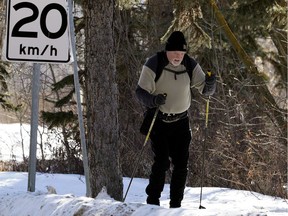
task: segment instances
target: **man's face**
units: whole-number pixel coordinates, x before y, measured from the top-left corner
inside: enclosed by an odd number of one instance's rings
[[[170,63],[175,66],[179,66],[181,63],[183,59],[186,52],[182,51],[166,51],[167,57]]]

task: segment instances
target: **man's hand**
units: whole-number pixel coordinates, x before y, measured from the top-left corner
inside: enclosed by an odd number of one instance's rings
[[[216,81],[216,75],[210,72],[208,72],[205,77],[205,84],[209,86],[211,86],[215,85]]]
[[[166,94],[159,94],[154,97],[154,102],[155,106],[159,106],[165,104],[166,100]]]
[[[215,93],[216,85],[216,75],[213,73],[209,71],[208,71],[206,75],[205,76],[205,84],[202,94],[206,96],[210,96],[214,94]]]

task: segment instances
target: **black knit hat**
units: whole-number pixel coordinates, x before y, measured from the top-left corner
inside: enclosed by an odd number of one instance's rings
[[[165,50],[168,51],[187,51],[187,46],[183,33],[179,31],[174,31],[170,36],[167,41],[166,43]]]

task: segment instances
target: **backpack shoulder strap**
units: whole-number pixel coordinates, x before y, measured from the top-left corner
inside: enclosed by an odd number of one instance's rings
[[[160,77],[163,71],[164,67],[168,64],[168,60],[164,51],[160,51],[162,52],[157,52],[157,64],[156,73],[155,82],[157,82],[157,81]]]
[[[194,59],[190,57],[186,54],[185,55],[183,61],[185,67],[186,67],[188,75],[189,75],[190,79],[191,81],[192,79],[192,75],[193,71],[197,64],[197,63]]]
[[[165,53],[164,51],[160,51],[162,52],[157,52],[157,53],[146,60],[145,65],[146,66],[152,70],[155,74],[156,75],[154,80],[155,80],[156,83],[157,81],[161,75],[163,70],[165,66],[169,63]]]

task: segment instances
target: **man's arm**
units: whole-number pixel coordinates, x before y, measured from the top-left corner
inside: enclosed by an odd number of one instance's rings
[[[151,94],[147,92],[147,91],[143,89],[138,85],[137,86],[136,91],[136,95],[139,101],[145,106],[149,108],[151,108],[155,107],[154,104],[154,95]]]
[[[157,107],[157,106],[165,104],[166,96],[164,94],[160,94],[156,95],[156,96],[149,93],[146,90],[142,89],[138,84],[136,90],[136,95],[139,101],[145,106],[149,108]]]

